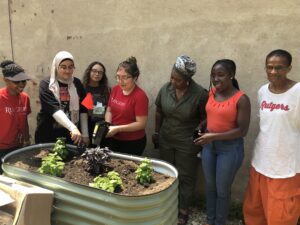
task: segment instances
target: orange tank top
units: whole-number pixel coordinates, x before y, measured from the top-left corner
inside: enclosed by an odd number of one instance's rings
[[[213,91],[211,90],[209,94],[209,98],[207,104],[206,103],[207,123],[207,128],[209,132],[215,132],[219,133],[228,131],[237,127],[237,103],[242,95],[244,95],[243,91],[238,91],[238,92],[228,99],[222,102],[219,102],[215,100],[213,93],[214,89]]]

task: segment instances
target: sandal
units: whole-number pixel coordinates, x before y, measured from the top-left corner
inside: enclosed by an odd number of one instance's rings
[[[184,214],[181,212],[179,212],[178,215],[178,220],[177,225],[186,225],[187,224],[189,215],[188,214]]]

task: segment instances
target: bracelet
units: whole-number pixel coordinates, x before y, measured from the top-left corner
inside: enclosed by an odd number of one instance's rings
[[[153,133],[158,135],[159,133],[160,132],[155,132]]]

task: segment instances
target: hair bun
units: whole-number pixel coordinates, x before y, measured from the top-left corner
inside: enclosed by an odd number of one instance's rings
[[[132,57],[129,57],[126,61],[130,63],[137,64],[137,61],[135,57],[134,56],[130,56]]]
[[[1,68],[5,68],[7,66],[11,64],[15,64],[14,61],[10,60],[5,60],[1,62],[0,66]]]

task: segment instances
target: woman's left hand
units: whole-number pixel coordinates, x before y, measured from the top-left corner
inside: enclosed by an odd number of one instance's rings
[[[109,130],[106,136],[107,138],[112,137],[118,133],[119,131],[120,133],[120,129],[119,126],[109,126]]]
[[[196,138],[194,141],[195,144],[198,145],[204,145],[210,143],[214,140],[215,134],[213,133],[206,133],[202,134],[201,132],[200,137]]]

